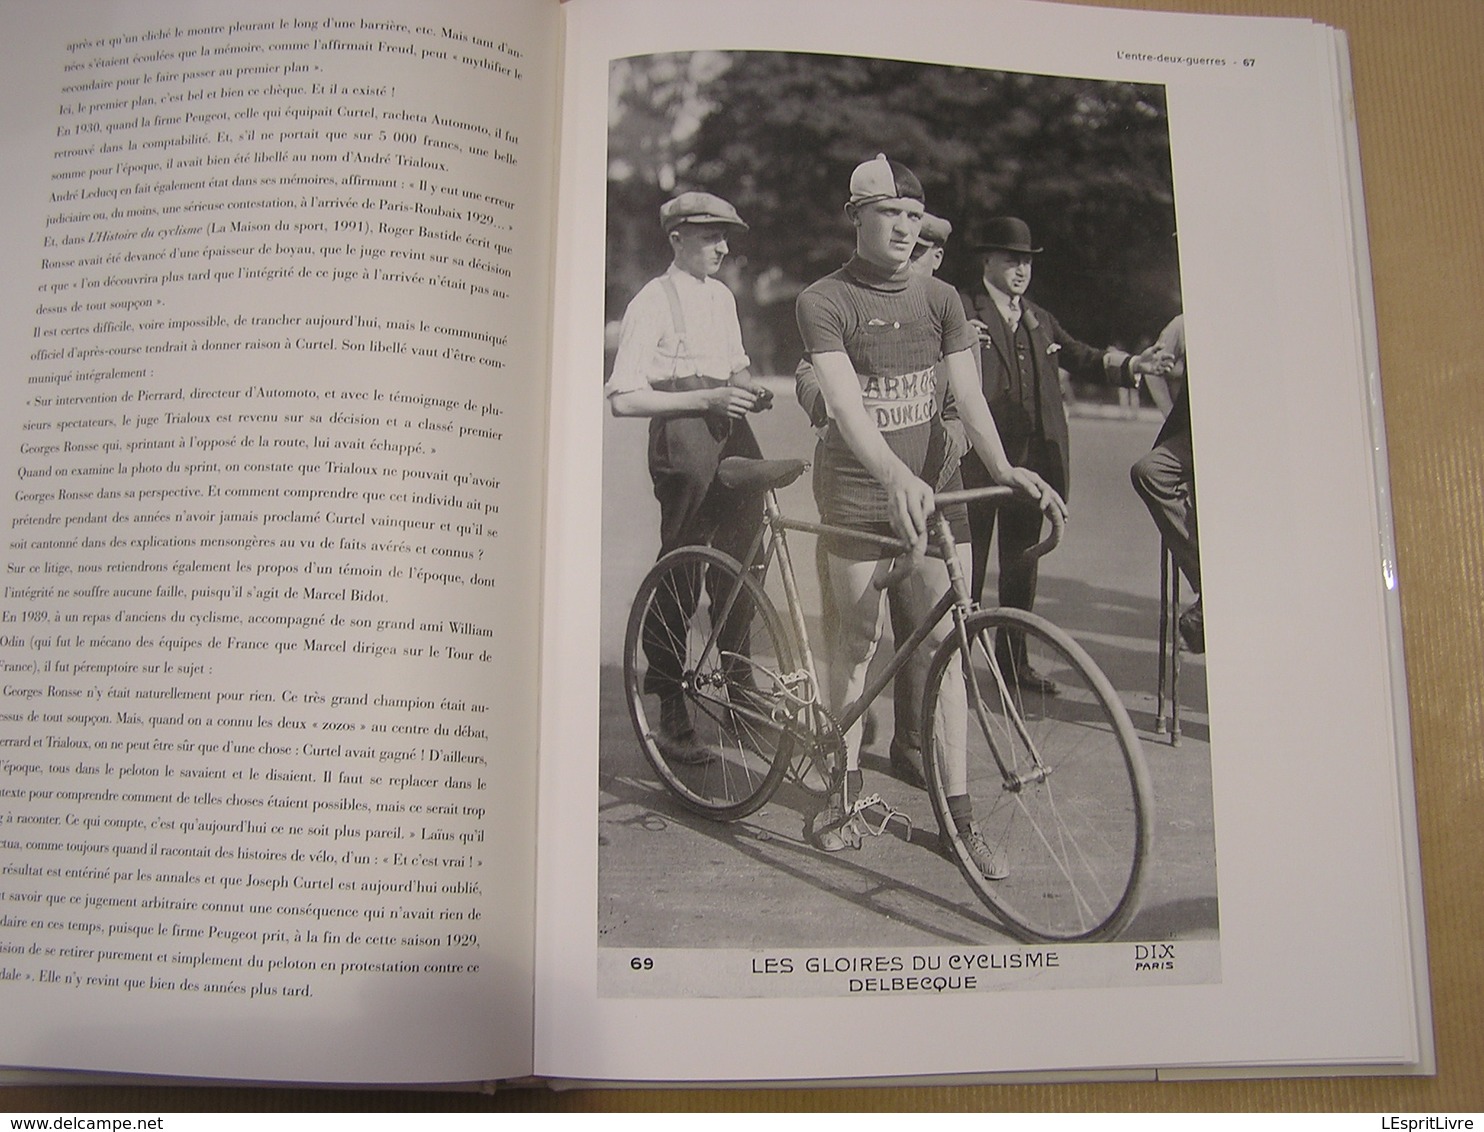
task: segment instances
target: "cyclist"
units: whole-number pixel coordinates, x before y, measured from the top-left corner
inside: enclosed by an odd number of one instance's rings
[[[922,618],[949,585],[945,563],[924,558],[935,480],[945,457],[946,437],[935,393],[934,372],[940,359],[967,435],[993,480],[1035,498],[1043,511],[1065,513],[1063,500],[1035,473],[1010,465],[985,402],[973,358],[977,338],[952,287],[909,270],[925,213],[920,180],[906,167],[880,154],[853,170],[845,212],[856,229],[856,252],[842,268],[811,285],[798,298],[796,312],[804,346],[818,377],[830,420],[815,468],[815,494],[825,523],[898,537],[912,544],[920,565],[899,583],[904,601]],[[881,633],[881,583],[894,565],[875,545],[842,537],[827,539],[832,652],[828,680],[829,702],[838,708],[858,697]],[[942,682],[949,813],[977,868],[991,880],[1008,875],[1008,863],[987,845],[974,823],[963,760],[968,711],[961,679]],[[859,721],[846,736],[846,775],[842,788],[813,820],[809,836],[822,851],[838,851],[855,839],[849,824],[861,790]],[[956,539],[963,538],[962,565],[968,570],[967,515],[962,506],[947,514]],[[924,647],[936,648],[952,629],[945,619]]]
[[[918,788],[924,788],[920,728],[921,700],[932,653],[919,648],[893,681],[893,729],[889,747],[889,761],[893,774],[901,781]],[[958,472],[961,458],[968,451],[968,441],[951,399],[945,401],[947,378],[935,376],[936,392],[945,425],[947,448],[939,465],[934,487],[941,491],[959,487]],[[932,277],[943,264],[947,242],[954,230],[950,221],[926,212],[911,258],[911,270],[925,277]],[[821,444],[828,427],[828,415],[813,367],[806,356],[797,367],[795,378],[797,399],[820,434]],[[894,639],[900,646],[917,627],[909,611],[905,609],[900,587],[893,587],[887,594],[888,615]],[[823,541],[818,548],[818,568],[823,593],[829,584]],[[864,728],[870,732],[869,714]]]

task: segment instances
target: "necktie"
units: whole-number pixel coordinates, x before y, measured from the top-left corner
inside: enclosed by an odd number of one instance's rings
[[[1019,296],[1012,296],[1009,305],[1009,315],[1008,319],[1010,331],[1012,335],[1017,332],[1021,318],[1021,306]]]

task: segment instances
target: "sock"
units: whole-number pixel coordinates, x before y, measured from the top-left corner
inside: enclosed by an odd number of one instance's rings
[[[959,834],[964,836],[968,833],[973,820],[972,801],[968,794],[949,796],[947,802],[949,813]]]

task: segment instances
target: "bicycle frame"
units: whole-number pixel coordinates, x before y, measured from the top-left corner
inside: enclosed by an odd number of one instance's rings
[[[693,810],[732,821],[758,810],[785,780],[802,792],[806,839],[817,836],[816,819],[838,800],[847,762],[844,735],[930,638],[941,637],[926,670],[922,722],[924,774],[942,842],[974,891],[1014,934],[1028,940],[1106,938],[1119,932],[1133,913],[1149,844],[1150,787],[1137,740],[1117,693],[1081,646],[1045,619],[1015,609],[980,609],[969,593],[954,537],[941,511],[950,504],[1012,494],[1005,488],[939,494],[929,519],[930,553],[945,561],[947,588],[853,701],[835,715],[820,684],[789,532],[853,539],[906,560],[876,574],[881,589],[919,565],[911,546],[897,539],[784,516],[777,493],[800,469],[759,467],[749,474],[762,496],[764,520],[741,561],[708,548],[689,548],[660,560],[639,589],[626,638],[625,679],[637,735],[665,785]],[[638,641],[653,599],[667,585],[691,586],[705,584],[711,605],[691,626],[680,690],[714,733],[696,757],[688,747],[671,751],[659,743],[639,682],[645,663]],[[1048,670],[1057,672],[1070,714],[1051,706],[1059,691],[1023,687],[1026,645]],[[874,794],[845,815],[847,825],[873,806],[898,813]],[[760,627],[762,647],[757,651],[734,631],[737,624]],[[1053,514],[1051,536],[1031,553],[1043,553],[1060,540],[1061,526]],[[970,718],[966,745],[959,720],[966,708]],[[970,799],[970,817],[954,807],[958,798]],[[951,611],[952,628],[938,632]]]
[[[784,517],[773,490],[764,497],[765,523],[748,554],[747,568],[756,568],[762,581],[775,558],[778,562],[790,620],[803,654],[802,661],[817,685],[817,669],[808,635],[787,537],[789,531],[850,538],[872,543],[907,555],[912,548],[900,540],[858,532],[845,528]],[[953,536],[938,511],[930,517],[935,555],[944,558],[949,570],[950,586],[906,641],[900,643],[880,673],[869,682],[859,697],[840,712],[836,719],[842,731],[849,729],[866,711],[918,649],[950,609],[956,610],[955,617],[961,639],[963,618],[975,608],[957,556]]]
[[[899,644],[881,672],[834,718],[842,733],[849,730],[863,715],[927,639],[945,615],[953,611],[955,633],[962,658],[968,664],[970,647],[965,629],[966,619],[979,608],[968,589],[951,530],[942,509],[960,502],[1009,498],[1014,494],[1010,488],[992,487],[937,494],[935,511],[928,516],[930,553],[946,562],[950,585],[906,641]],[[786,532],[790,531],[840,537],[871,544],[909,556],[914,548],[902,540],[843,527],[789,518],[783,513],[774,487],[764,492],[764,521],[740,565],[763,584],[774,563],[778,564],[790,626],[800,649],[802,670],[811,686],[808,703],[818,702],[820,684]],[[1009,790],[1016,791],[1027,781],[1040,781],[1047,772],[1036,756],[1037,769],[1027,776],[1013,773],[990,734],[985,706],[975,690],[968,706],[989,739],[990,750]],[[1050,536],[1028,553],[1038,557],[1053,548],[1061,538],[1061,524],[1054,522]],[[739,591],[729,593],[715,622],[718,627],[729,619]],[[991,663],[1001,695],[1008,700],[1011,694],[997,663]],[[910,561],[900,566],[880,585],[883,589],[916,564]],[[1017,720],[1017,731],[1028,741],[1023,723]],[[714,635],[705,643],[708,651],[717,644]]]
[[[836,718],[842,732],[858,721],[928,638],[945,615],[952,611],[961,654],[967,659],[970,646],[964,629],[965,621],[979,606],[970,594],[950,526],[943,517],[941,508],[967,499],[1008,498],[1012,492],[1004,487],[939,494],[938,507],[929,517],[931,552],[945,562],[951,584],[905,642],[900,642],[882,670]],[[775,488],[767,490],[764,500],[765,522],[749,548],[743,566],[762,583],[776,560],[778,564],[790,623],[801,650],[801,662],[817,692],[819,681],[788,541],[787,531],[842,537],[874,544],[901,554],[911,554],[912,546],[900,540],[841,527],[788,518],[782,513]],[[998,750],[994,751],[997,764],[1013,790],[1024,780],[1008,770]],[[1059,540],[1060,529],[1054,529],[1052,534],[1034,553],[1043,553]],[[969,707],[984,725],[984,705],[975,695]],[[722,621],[729,615],[733,594],[722,612]],[[1009,694],[995,665],[1002,693]]]
[[[688,547],[661,558],[639,589],[625,642],[625,687],[640,742],[664,783],[690,810],[729,821],[755,813],[785,781],[800,792],[806,841],[820,836],[818,816],[831,815],[824,834],[850,826],[850,838],[884,831],[860,820],[871,807],[899,816],[878,794],[851,800],[842,785],[847,762],[844,736],[929,639],[940,638],[925,674],[922,715],[923,772],[942,843],[974,891],[1015,936],[1032,941],[1113,938],[1134,913],[1149,847],[1152,795],[1138,740],[1116,691],[1083,648],[1051,623],[1026,611],[979,607],[969,594],[956,543],[942,511],[950,504],[1012,494],[996,487],[938,496],[929,519],[930,553],[944,560],[948,588],[857,697],[836,716],[822,691],[789,538],[791,531],[862,541],[906,561],[875,571],[881,590],[921,563],[902,540],[784,516],[777,494],[799,467],[757,467],[749,476],[763,498],[764,520],[741,561],[709,547]],[[689,624],[680,689],[706,738],[686,747],[656,730],[644,697],[664,693],[641,688],[641,633],[659,592],[684,592],[705,584],[710,606]],[[1024,687],[1031,656],[1062,683]],[[1061,524],[1053,514],[1051,536],[1032,551],[1042,554],[1061,539]],[[757,626],[760,638],[736,637],[737,626]]]

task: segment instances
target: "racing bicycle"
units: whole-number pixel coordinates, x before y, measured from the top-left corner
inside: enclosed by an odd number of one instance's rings
[[[930,523],[930,550],[947,564],[951,587],[855,701],[833,713],[825,703],[788,541],[791,531],[865,539],[904,556],[895,573],[911,567],[905,542],[784,516],[777,493],[804,472],[803,460],[724,459],[718,476],[728,487],[763,495],[764,521],[743,562],[708,546],[684,546],[660,557],[639,586],[629,617],[624,648],[624,692],[638,740],[664,786],[689,810],[716,820],[734,821],[754,813],[788,780],[818,812],[844,775],[844,734],[922,645],[941,618],[951,615],[954,629],[931,660],[922,705],[923,771],[942,846],[981,901],[1009,933],[1026,942],[1112,939],[1136,912],[1151,836],[1151,790],[1139,739],[1112,684],[1080,645],[1044,617],[1012,608],[979,608],[970,596],[943,508],[961,501],[1009,498],[1011,489],[994,487],[938,494]],[[975,864],[948,813],[946,748],[940,700],[946,680],[963,679],[968,701],[968,786],[979,831],[1008,865],[1008,876],[989,880]],[[854,800],[855,829],[879,834],[895,812],[875,795]],[[1024,665],[1054,679],[1056,688],[1020,676]],[[1061,536],[1057,526],[1033,553],[1045,553]]]

